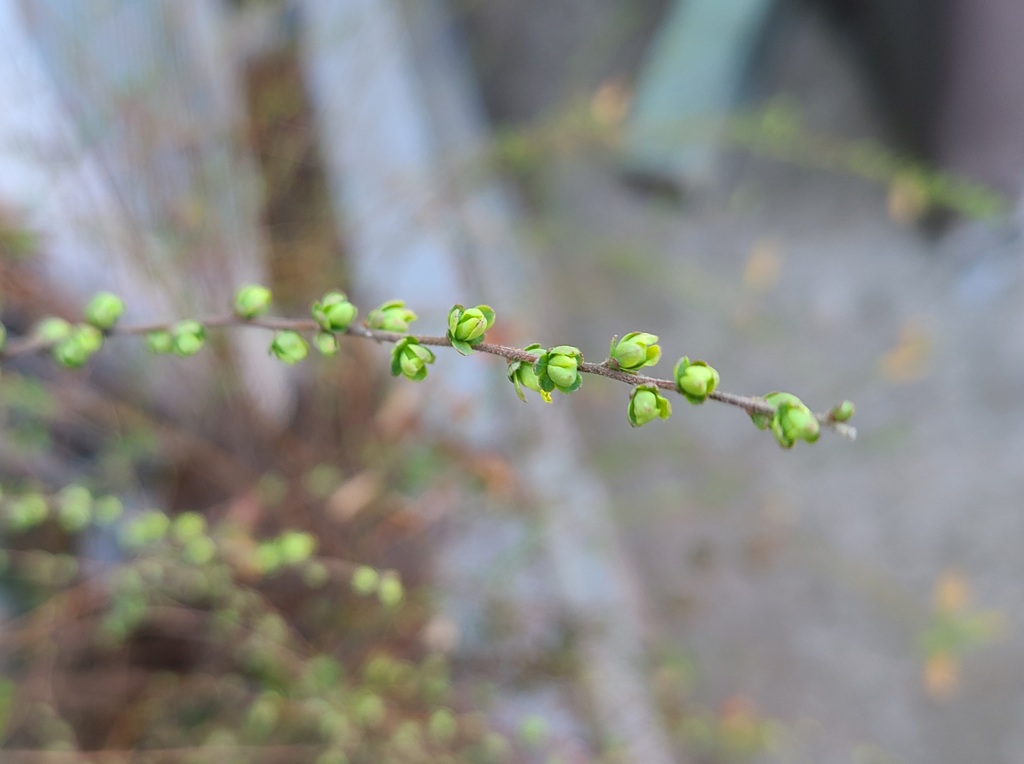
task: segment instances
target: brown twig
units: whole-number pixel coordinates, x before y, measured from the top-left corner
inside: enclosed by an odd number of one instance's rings
[[[292,319],[276,317],[264,317],[244,319],[228,315],[198,320],[206,327],[220,328],[246,326],[275,331],[288,330],[304,333],[319,332],[319,326],[311,319]],[[608,364],[583,361],[578,368],[581,372],[605,377],[631,385],[649,385],[677,393],[675,380],[661,379],[632,373],[613,368]],[[359,325],[354,325],[338,333],[382,343],[395,343],[409,335],[422,345],[445,347],[452,347],[447,336],[415,335],[372,329]],[[740,408],[750,414],[773,415],[774,407],[762,398],[746,396],[716,390],[708,396],[712,400]],[[0,360],[43,351],[56,344],[37,337],[11,338],[0,354]],[[476,345],[472,348],[477,352],[503,357],[507,360],[534,363],[538,356],[514,347],[484,342]],[[144,335],[154,331],[169,330],[175,322],[116,327],[107,332],[110,337]],[[815,413],[819,423],[851,441],[856,438],[856,428],[845,423],[834,421],[829,413]]]

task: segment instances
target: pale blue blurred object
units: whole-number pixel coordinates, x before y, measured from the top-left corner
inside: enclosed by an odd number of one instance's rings
[[[729,115],[736,105],[757,38],[775,0],[675,0],[655,39],[638,83],[625,134],[625,163],[628,173],[648,180],[671,183],[684,189],[710,180],[714,175],[717,146],[712,133],[708,132],[709,120],[718,120]]]

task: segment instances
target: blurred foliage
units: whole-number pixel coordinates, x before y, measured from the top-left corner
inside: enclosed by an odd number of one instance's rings
[[[876,140],[847,138],[814,130],[807,126],[799,102],[789,96],[780,94],[758,108],[731,116],[701,119],[663,126],[664,135],[681,144],[719,145],[723,150],[744,150],[751,154],[810,169],[838,173],[876,183],[887,189],[889,215],[895,220],[909,225],[924,222],[933,214],[951,211],[974,219],[994,218],[1009,212],[1009,200],[994,190],[913,158],[895,153]],[[589,155],[612,156],[622,144],[622,128],[632,94],[619,78],[612,78],[597,89],[589,99],[579,99],[541,121],[532,124],[504,127],[497,132],[491,148],[491,161],[498,170],[518,179],[532,197],[540,190],[540,175],[552,160]]]
[[[153,760],[210,760],[198,752],[222,748],[224,761],[503,761],[513,753],[516,744],[489,728],[482,715],[458,702],[447,657],[419,639],[431,616],[428,591],[397,571],[348,561],[320,540],[333,534],[299,529],[292,524],[311,521],[294,507],[320,508],[346,481],[338,467],[321,462],[288,480],[268,475],[243,494],[205,513],[125,507],[117,497],[95,493],[82,482],[51,492],[6,483],[0,506],[5,551],[0,586],[15,617],[4,625],[0,648],[8,679],[0,687],[1,742],[6,749],[153,751]],[[395,531],[365,527],[351,548],[365,557]],[[1,388],[25,391],[34,387],[14,374],[5,374]],[[2,396],[8,410],[18,405],[25,395]]]
[[[788,96],[777,96],[760,109],[727,121],[727,143],[742,147],[756,154],[803,166],[847,174],[884,185],[889,189],[889,210],[894,219],[910,223],[919,222],[931,209],[949,209],[973,218],[986,218],[1004,214],[1008,209],[1007,199],[981,184],[974,183],[916,160],[893,153],[884,146],[872,140],[842,138],[813,131],[805,126],[800,105]]]
[[[1006,615],[998,611],[975,612],[970,607],[970,587],[963,573],[955,569],[942,572],[935,584],[933,595],[933,608],[929,625],[920,636],[920,646],[924,655],[923,682],[929,697],[937,701],[949,700],[958,693],[961,682],[961,664],[964,655],[971,650],[991,644],[1005,634],[1007,628]]]

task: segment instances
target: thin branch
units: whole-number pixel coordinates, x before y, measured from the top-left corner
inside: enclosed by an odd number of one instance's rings
[[[221,328],[247,326],[273,331],[289,330],[304,333],[315,333],[321,330],[315,320],[266,317],[242,319],[231,314],[196,320],[208,328]],[[584,362],[579,367],[580,372],[606,377],[630,385],[649,385],[678,393],[675,381],[626,372],[612,367],[606,363]],[[422,345],[444,347],[451,347],[451,341],[445,336],[417,335],[371,329],[364,326],[354,325],[336,333],[374,341],[381,344],[397,342],[406,337],[412,337]],[[707,396],[713,400],[739,408],[750,414],[773,415],[775,408],[762,398],[739,395],[717,390]],[[0,354],[0,360],[12,358],[46,350],[56,343],[36,337],[11,338]],[[478,352],[502,357],[509,361],[536,362],[538,356],[515,347],[483,342],[472,347]],[[115,327],[106,333],[110,337],[144,335],[154,331],[169,331],[176,322],[167,322]],[[829,413],[815,413],[819,423],[847,439],[854,440],[857,433],[856,428],[846,423],[834,421]]]
[[[287,743],[283,744],[244,745],[218,745],[184,746],[164,748],[109,749],[91,750],[54,750],[10,749],[3,751],[3,761],[8,764],[86,764],[90,762],[117,763],[140,762],[181,761],[197,756],[202,760],[216,760],[243,754],[250,761],[270,758],[280,761],[306,760],[302,756],[329,750],[329,746],[322,743]]]

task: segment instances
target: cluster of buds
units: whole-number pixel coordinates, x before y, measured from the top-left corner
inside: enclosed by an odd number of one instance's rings
[[[345,293],[338,291],[330,291],[322,299],[311,306],[311,314],[320,329],[314,339],[314,343],[321,354],[330,357],[336,355],[340,349],[336,332],[345,332],[358,315],[358,309],[348,299]]]
[[[82,323],[72,324],[58,317],[45,318],[36,327],[34,331],[35,336],[50,345],[53,357],[62,366],[73,369],[82,367],[92,355],[101,349],[104,341],[104,334],[112,330],[126,309],[123,302],[118,296],[108,292],[102,292],[95,295],[85,307]]]
[[[518,397],[525,401],[525,388],[539,394],[545,402],[551,402],[554,390],[568,395],[581,387],[583,370],[621,377],[620,371],[634,376],[636,384],[631,391],[626,415],[633,428],[671,416],[672,406],[659,387],[670,388],[671,382],[639,376],[640,369],[658,364],[662,354],[657,335],[645,332],[631,332],[611,340],[608,359],[597,369],[585,364],[580,348],[563,344],[545,349],[538,343],[527,345],[520,356],[509,361],[507,375]],[[338,333],[356,333],[393,342],[396,338],[372,334],[373,330],[403,334],[394,344],[391,354],[391,374],[419,382],[425,379],[436,355],[424,344],[446,344],[439,338],[421,338],[405,334],[417,316],[402,300],[389,300],[370,312],[363,323],[367,330],[349,330],[360,312],[342,291],[333,290],[311,305],[310,311],[315,323],[312,343],[322,355],[333,356],[339,352]],[[83,322],[76,325],[57,317],[46,318],[35,327],[35,337],[51,349],[55,359],[66,368],[80,368],[103,344],[105,336],[113,331],[126,308],[120,298],[108,291],[95,295],[85,308]],[[798,398],[790,393],[772,392],[762,398],[770,409],[750,414],[757,428],[770,430],[781,447],[790,448],[799,440],[812,443],[819,438],[821,423],[840,427],[854,415],[854,404],[844,400],[820,419]],[[484,341],[496,318],[492,308],[484,304],[469,308],[456,305],[448,312],[446,342],[462,355],[468,355]],[[205,346],[207,330],[201,321],[187,319],[167,327],[147,331],[146,344],[155,353],[192,356]],[[703,361],[683,357],[674,365],[674,389],[694,405],[713,397],[721,379],[718,371]],[[237,291],[231,308],[239,321],[256,322],[271,307],[272,292],[260,284],[250,284]],[[309,356],[310,342],[299,330],[277,328],[268,352],[286,364],[297,364]],[[0,353],[6,341],[6,329],[0,323]],[[269,328],[281,327],[281,322],[263,322]]]
[[[79,324],[70,328],[66,336],[55,344],[52,351],[55,359],[63,366],[70,369],[82,367],[92,355],[100,350],[103,344],[103,334],[99,329],[90,324]]]
[[[82,367],[94,353],[103,346],[103,333],[91,324],[80,324],[74,325],[58,317],[50,317],[42,320],[34,329],[35,337],[50,345],[53,358],[63,367],[73,369]]]
[[[0,495],[0,512],[3,516],[5,529],[18,533],[27,532],[49,520],[55,521],[61,528],[69,533],[76,533],[91,525],[109,527],[119,519],[124,507],[116,496],[97,496],[84,486],[77,483],[66,486],[51,497],[34,491],[23,493]]]
[[[195,320],[187,319],[173,324],[171,332],[173,343],[172,353],[184,357],[195,355],[205,346],[206,338],[206,327],[200,322]]]
[[[525,400],[523,388],[537,391],[550,403],[550,393],[556,390],[565,393],[575,392],[581,387],[583,356],[579,349],[572,346],[556,346],[544,351],[539,344],[532,344],[523,349],[528,353],[541,352],[532,366],[522,360],[509,361],[508,376],[521,400]],[[621,337],[613,337],[610,344],[608,360],[603,364],[610,369],[635,374],[644,367],[656,365],[662,354],[657,335],[644,332],[631,332]],[[719,373],[703,361],[691,361],[683,356],[675,367],[676,390],[694,404],[702,403],[713,393],[719,382]],[[638,427],[658,419],[668,419],[671,415],[671,404],[654,384],[639,384],[631,392],[627,413],[631,426]]]
[[[184,357],[193,356],[202,350],[206,341],[206,328],[201,322],[190,319],[186,319],[173,324],[169,330],[159,329],[148,332],[146,336],[147,347],[152,352],[158,354],[172,354]]]

